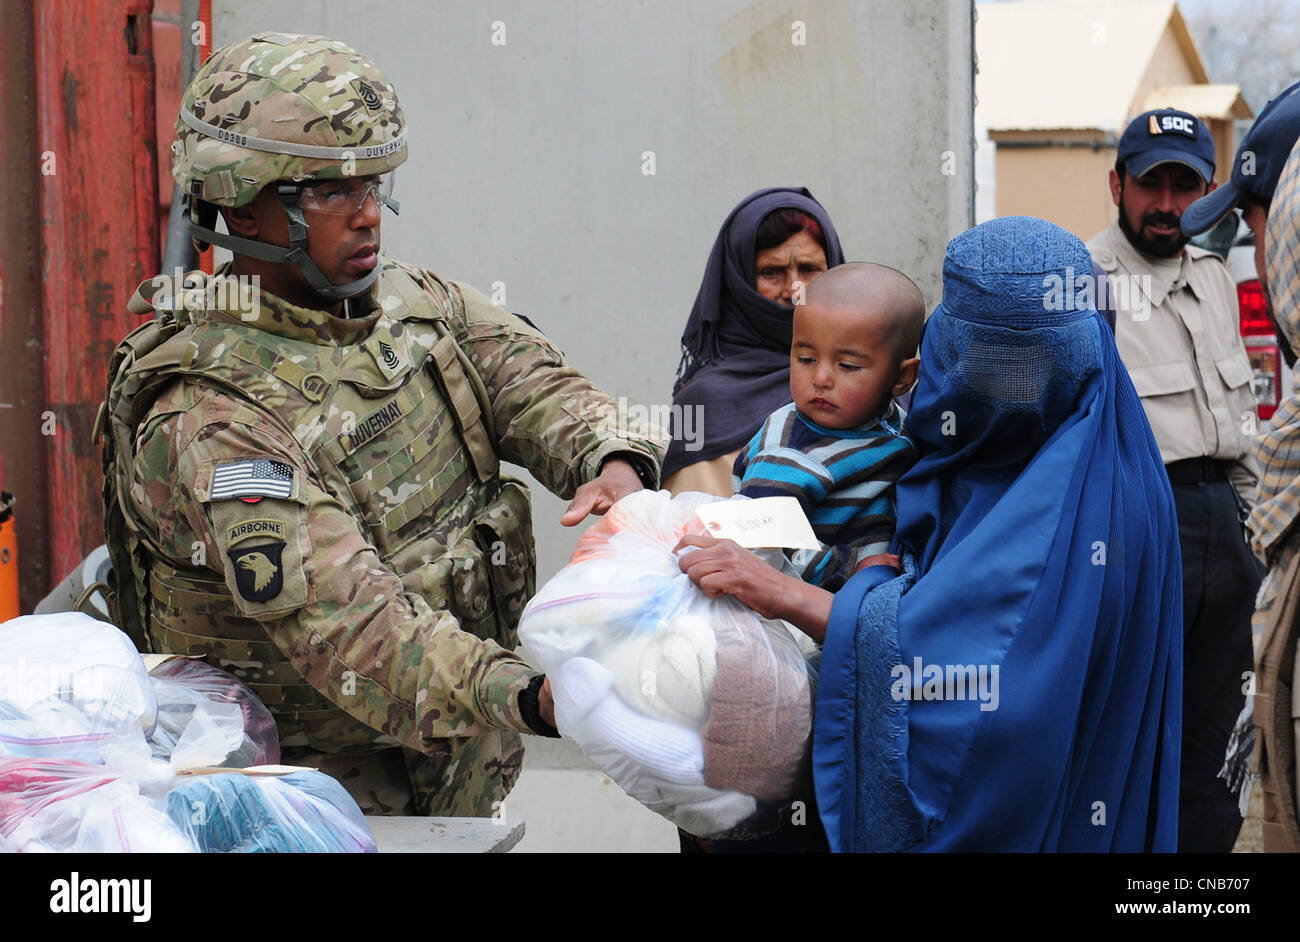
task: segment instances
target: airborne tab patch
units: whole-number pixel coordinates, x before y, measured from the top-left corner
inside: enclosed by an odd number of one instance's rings
[[[260,458],[222,464],[214,467],[209,493],[210,500],[253,497],[289,498],[293,491],[294,471],[291,466],[268,458]]]
[[[269,537],[283,541],[285,537],[285,527],[283,522],[278,520],[260,518],[243,521],[227,529],[225,545],[232,546],[237,543],[253,537]]]

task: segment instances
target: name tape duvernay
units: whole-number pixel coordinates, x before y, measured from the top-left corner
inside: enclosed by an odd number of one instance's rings
[[[731,539],[741,546],[752,549],[761,548],[818,549],[820,544],[796,497],[777,496],[745,500],[721,500],[698,507],[696,513],[711,535],[719,539]]]

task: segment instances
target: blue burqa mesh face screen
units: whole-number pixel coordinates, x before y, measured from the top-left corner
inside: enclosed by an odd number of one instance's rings
[[[1042,220],[1013,216],[981,225],[950,242],[944,269],[944,298],[927,325],[909,431],[918,441],[922,458],[899,482],[896,545],[906,570],[864,569],[836,596],[824,646],[813,750],[818,806],[835,850],[1166,851],[1175,850],[1181,710],[1181,569],[1172,493],[1148,423],[1104,321],[1093,307],[1061,311],[1044,302],[1049,277],[1092,271],[1089,256],[1077,238]]]

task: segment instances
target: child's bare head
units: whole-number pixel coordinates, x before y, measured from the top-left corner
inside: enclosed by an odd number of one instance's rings
[[[888,266],[867,262],[849,262],[833,268],[807,284],[805,291],[805,305],[826,309],[834,308],[872,322],[882,342],[888,343],[898,360],[908,359],[916,354],[925,315],[923,297],[914,282],[905,274]]]
[[[903,394],[915,381],[918,362],[915,355],[924,321],[924,302],[919,290],[907,276],[891,267],[857,261],[832,268],[807,285],[803,304],[796,305],[791,360],[791,393],[801,414],[828,428],[843,429],[859,426],[884,414],[891,396]]]

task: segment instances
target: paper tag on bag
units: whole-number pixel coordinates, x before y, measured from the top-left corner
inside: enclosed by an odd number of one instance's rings
[[[712,536],[719,539],[730,539],[747,548],[770,548],[817,549],[820,545],[797,499],[785,496],[777,496],[746,500],[717,501],[698,507],[696,513]]]
[[[176,770],[178,775],[201,775],[235,773],[251,776],[280,776],[312,770],[311,768],[285,765],[262,765],[243,768],[236,768],[209,766],[200,766]]]
[[[202,660],[202,655],[190,656],[172,653],[164,654],[142,653],[141,658],[147,672],[150,673],[155,669],[163,664],[175,659]]]

